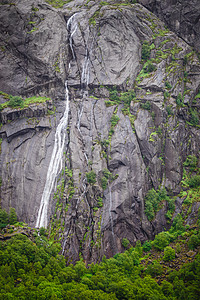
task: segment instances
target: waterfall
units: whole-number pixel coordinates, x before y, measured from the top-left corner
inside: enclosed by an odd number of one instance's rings
[[[68,91],[67,82],[65,84],[66,92],[65,96],[66,102],[65,111],[58,125],[56,130],[55,137],[54,146],[50,161],[49,166],[47,173],[45,186],[43,192],[39,210],[36,223],[36,228],[43,227],[47,227],[48,213],[49,200],[55,184],[57,176],[62,169],[62,161],[64,149],[65,140],[66,136],[66,130],[68,122],[69,102],[69,95]]]
[[[58,175],[62,169],[62,161],[63,155],[66,136],[66,129],[68,124],[69,102],[69,93],[67,84],[67,80],[65,83],[65,110],[63,116],[60,121],[56,129],[54,146],[50,161],[49,166],[47,173],[45,185],[42,196],[39,210],[35,227],[38,228],[43,227],[47,227],[48,223],[48,209],[50,197],[55,185],[56,179]],[[75,59],[75,54],[73,49],[72,38],[75,33],[77,29],[77,23],[73,21],[75,20],[76,13],[68,20],[67,24],[67,28],[70,33],[69,43],[72,53],[73,59]],[[70,70],[70,63],[69,68]]]

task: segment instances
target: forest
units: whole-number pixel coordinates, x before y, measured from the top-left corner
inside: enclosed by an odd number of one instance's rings
[[[113,257],[108,259],[104,256],[100,263],[86,265],[80,253],[80,260],[74,265],[69,262],[61,253],[61,244],[48,239],[46,230],[42,228],[38,231],[34,229],[32,234],[28,236],[19,233],[19,228],[25,229],[25,224],[16,221],[12,210],[12,219],[16,225],[8,225],[2,229],[4,238],[0,244],[0,299],[4,300],[17,299],[25,300],[28,299],[77,299],[81,300],[90,299],[150,299],[154,300],[177,299],[200,299],[200,257],[199,253],[200,241],[200,232],[199,228],[200,220],[200,211],[199,213],[196,225],[184,226],[183,217],[179,214],[175,217],[171,229],[158,234],[153,241],[146,241],[142,246],[139,240],[133,248],[127,239],[123,239],[122,243],[126,251],[123,253],[118,253]]]

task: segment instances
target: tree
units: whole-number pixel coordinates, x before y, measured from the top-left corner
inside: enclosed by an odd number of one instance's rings
[[[175,250],[169,246],[168,246],[164,249],[164,253],[163,260],[166,261],[170,261],[174,259],[175,257]]]
[[[15,210],[16,209],[11,207],[10,210],[9,218],[9,222],[12,226],[13,225],[17,222],[17,215]]]
[[[5,227],[8,223],[8,215],[6,211],[2,209],[0,209],[0,228],[1,228]]]
[[[161,232],[157,235],[156,236],[153,242],[153,246],[157,249],[162,251],[169,243],[170,241],[170,237],[168,233],[166,232]]]

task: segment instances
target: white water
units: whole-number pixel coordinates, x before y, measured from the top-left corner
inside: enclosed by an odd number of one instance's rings
[[[50,197],[55,185],[56,179],[58,175],[62,169],[62,161],[64,149],[66,134],[66,129],[68,124],[69,102],[69,93],[67,84],[67,80],[65,83],[65,96],[66,102],[65,111],[60,121],[56,130],[54,146],[47,174],[45,186],[43,192],[39,210],[36,223],[36,228],[47,227],[48,223],[48,209]],[[74,23],[76,14],[75,14],[67,21],[67,29],[71,32],[69,40],[70,44],[71,52],[72,50],[73,59],[75,59],[75,54],[73,49],[72,38],[75,33],[77,29],[77,24],[75,21]],[[70,63],[69,68],[70,70]]]
[[[68,91],[67,82],[65,83],[66,91],[65,97],[66,99],[66,104],[65,111],[62,118],[61,119],[56,130],[54,146],[47,174],[45,186],[43,192],[39,210],[36,223],[36,228],[43,227],[47,227],[47,220],[48,220],[47,216],[48,212],[49,200],[55,184],[57,176],[62,169],[62,161],[64,149],[65,140],[66,136],[66,130],[68,122],[69,102],[69,95]]]

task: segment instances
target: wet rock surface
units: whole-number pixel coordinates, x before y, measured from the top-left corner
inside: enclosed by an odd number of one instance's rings
[[[10,36],[2,53],[2,67],[7,64],[8,68],[0,79],[0,90],[13,94],[50,96],[56,108],[55,115],[48,114],[48,103],[34,106],[22,111],[7,108],[0,113],[4,124],[1,128],[1,173],[2,181],[1,192],[2,208],[15,207],[19,218],[34,227],[38,212],[55,139],[55,132],[65,106],[64,94],[66,77],[70,96],[70,112],[63,157],[63,170],[57,175],[57,186],[51,196],[48,211],[48,220],[51,230],[57,238],[61,238],[62,253],[68,258],[68,262],[75,262],[79,257],[80,253],[87,262],[98,261],[105,255],[109,257],[124,249],[122,242],[125,237],[133,246],[137,240],[146,241],[170,225],[165,215],[168,209],[166,202],[151,223],[145,215],[145,195],[149,189],[163,187],[170,193],[179,194],[183,171],[183,163],[188,154],[198,155],[200,142],[199,137],[199,127],[191,126],[191,111],[197,110],[200,100],[193,101],[200,87],[200,64],[196,55],[190,46],[172,32],[166,29],[161,21],[140,4],[118,5],[112,2],[106,6],[95,2],[73,1],[65,5],[62,10],[56,10],[44,2],[35,2],[27,4],[3,5],[4,23],[1,36]],[[114,90],[118,97],[131,89],[137,96],[130,100],[130,110],[123,101],[109,101],[110,90]],[[144,67],[145,61],[141,59],[142,45],[147,40],[151,48],[149,60],[155,67],[151,72],[145,72]],[[182,200],[177,197],[175,214],[180,213]],[[184,102],[182,106],[177,106],[177,98],[180,93]],[[28,33],[23,28],[27,17],[29,21]],[[15,16],[13,20],[14,29],[8,20],[11,13]],[[26,86],[21,85],[27,75]],[[11,57],[15,59],[11,65]],[[196,210],[194,205],[192,212]]]

